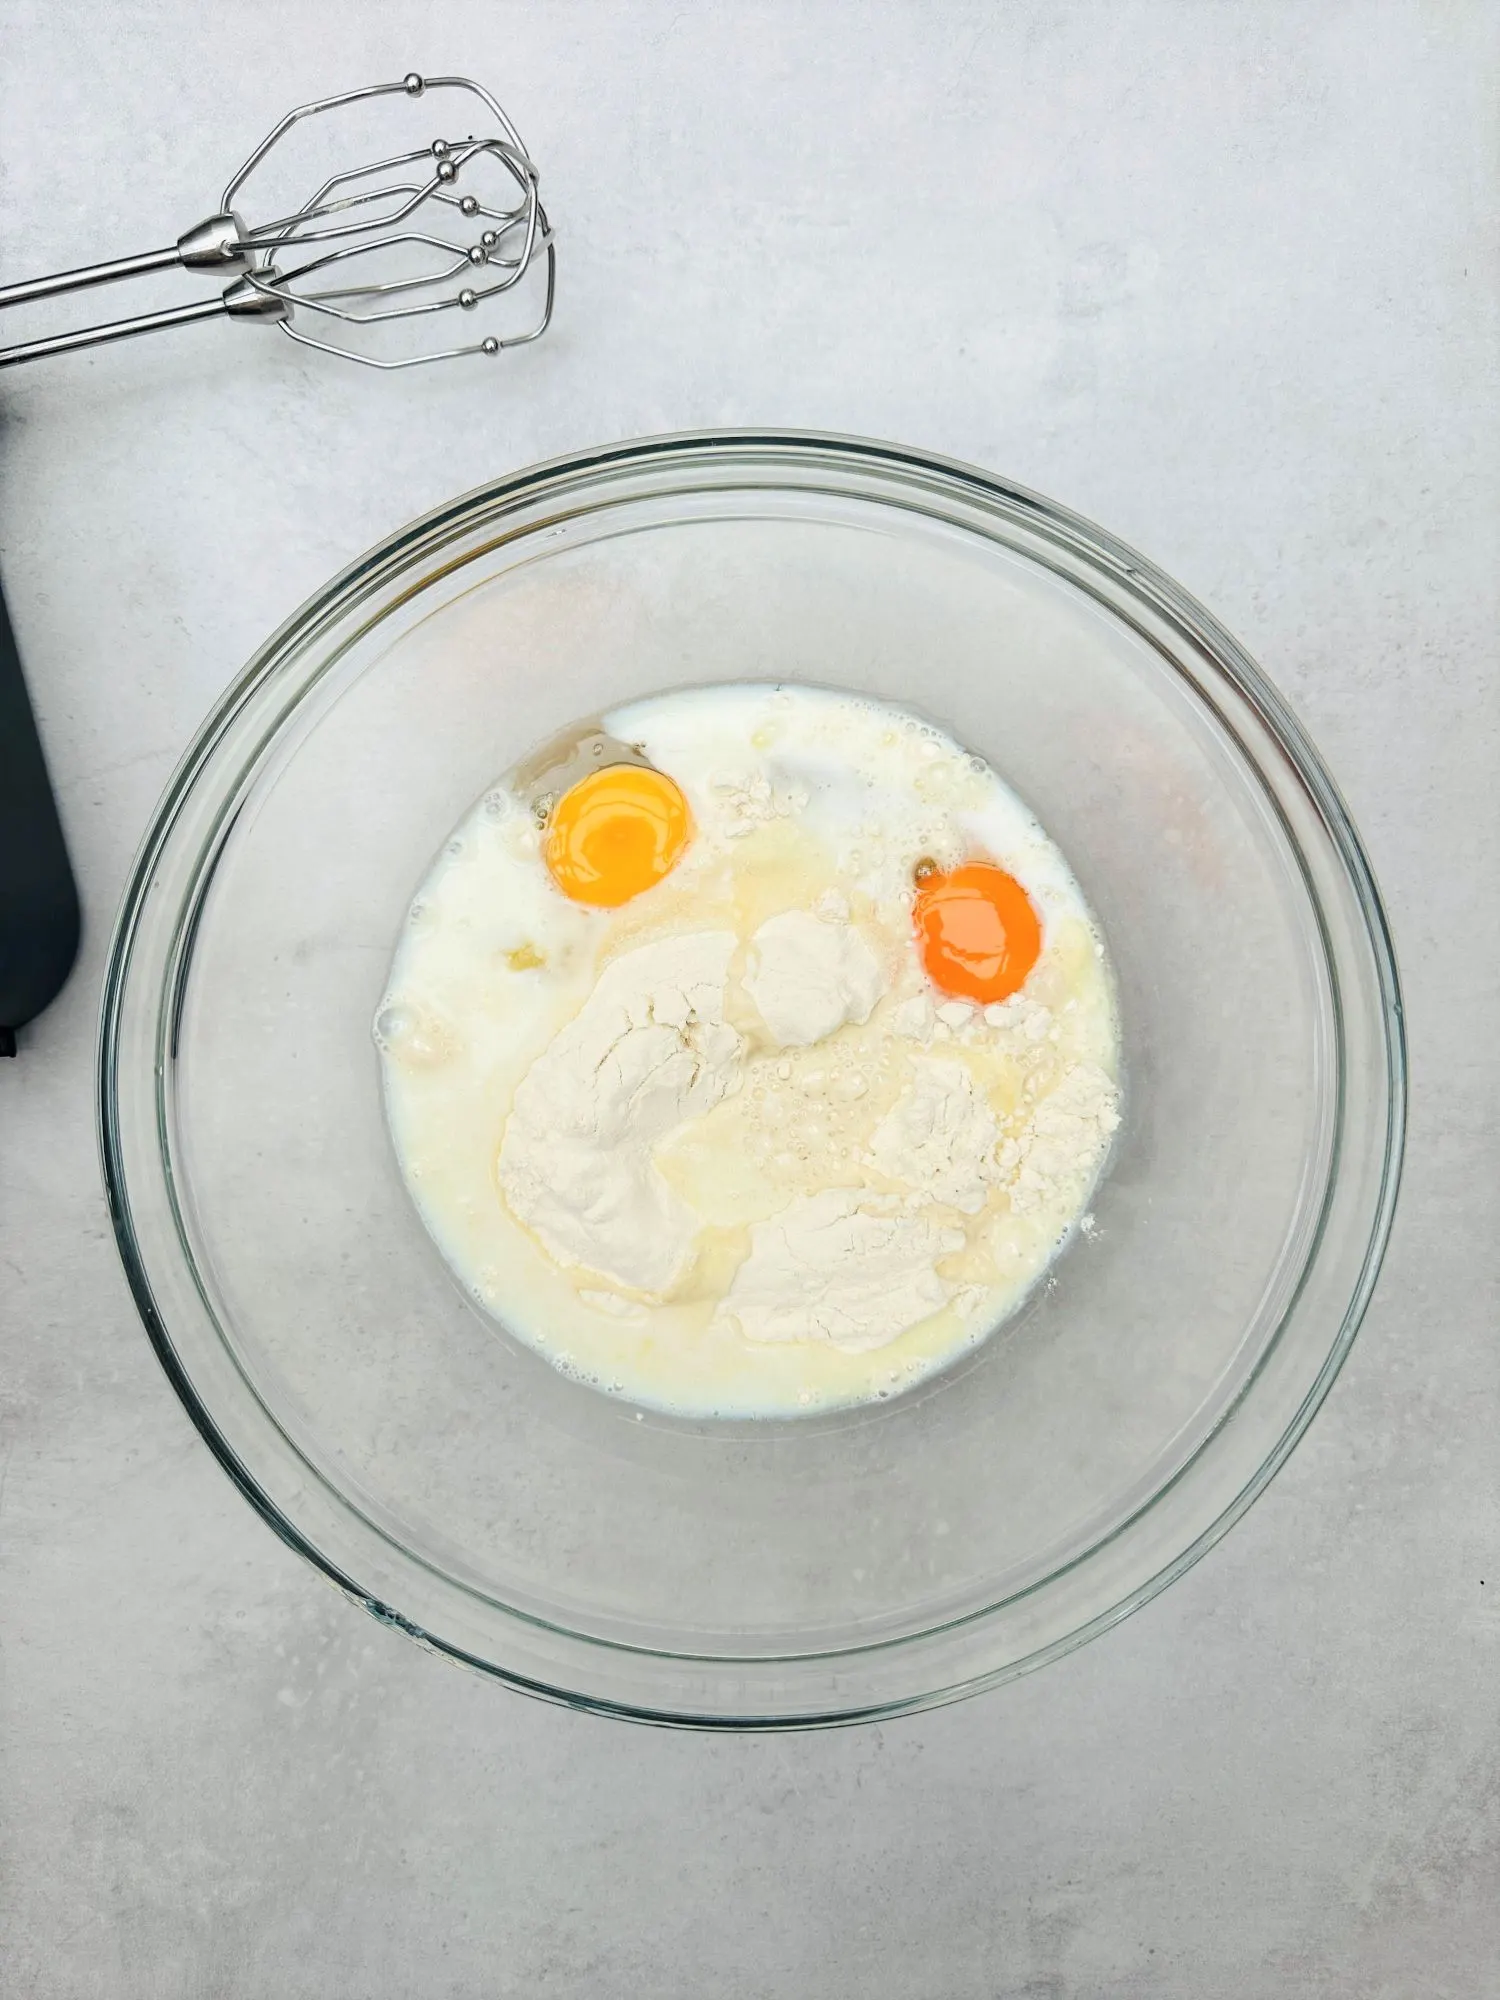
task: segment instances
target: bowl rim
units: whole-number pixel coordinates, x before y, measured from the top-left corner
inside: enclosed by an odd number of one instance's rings
[[[1390,1235],[1401,1178],[1408,1089],[1404,1010],[1392,937],[1371,864],[1341,793],[1292,709],[1230,632],[1183,588],[1129,545],[1057,502],[962,460],[877,440],[807,429],[739,427],[695,430],[625,440],[559,455],[485,482],[412,519],[353,560],[281,622],[214,704],[168,781],[129,871],[107,956],[97,1038],[96,1133],[111,1224],[134,1303],[159,1361],[194,1425],[239,1491],[279,1538],[379,1622],[399,1628],[424,1646],[527,1693],[585,1711],[670,1726],[740,1730],[830,1726],[925,1709],[1016,1677],[1065,1654],[1118,1623],[1191,1568],[1249,1510],[1294,1449],[1335,1381],[1370,1301]],[[551,485],[705,457],[726,462],[755,453],[778,453],[789,466],[828,458],[890,478],[927,479],[1023,514],[1045,538],[1063,541],[1186,632],[1268,728],[1311,798],[1360,912],[1372,964],[1385,1062],[1384,1142],[1363,1251],[1336,1336],[1291,1419],[1250,1478],[1186,1546],[1114,1602],[1057,1638],[1019,1657],[904,1696],[758,1714],[695,1710],[567,1687],[500,1663],[421,1626],[363,1586],[286,1514],[245,1463],[200,1394],[171,1336],[132,1217],[120,1117],[122,1016],[144,905],[182,809],[237,715],[292,648],[356,600],[360,587],[408,551],[486,511],[522,504]],[[1010,1597],[919,1633],[824,1652],[792,1654],[791,1661],[852,1661],[990,1618]],[[1105,1543],[1150,1509],[1193,1465],[1257,1378],[1264,1354],[1182,1466],[1109,1531]],[[719,1654],[701,1656],[619,1643],[557,1624],[549,1627],[574,1646],[711,1667],[736,1664]],[[1097,1553],[1098,1540],[1015,1595],[1026,1595]],[[1301,1293],[1299,1281],[1264,1352],[1270,1354]],[[1303,1272],[1313,1268],[1323,1227],[1319,1221]],[[498,1606],[514,1618],[537,1623],[516,1607]]]

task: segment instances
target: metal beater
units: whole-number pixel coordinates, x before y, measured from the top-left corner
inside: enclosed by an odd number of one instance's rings
[[[298,106],[279,121],[230,180],[217,211],[166,248],[0,288],[0,307],[22,304],[176,267],[192,272],[239,273],[216,297],[0,349],[0,368],[213,317],[274,323],[300,344],[386,370],[477,354],[491,355],[538,339],[551,321],[555,288],[555,246],[539,193],[539,175],[512,123],[489,92],[468,78],[409,75],[397,82],[374,85]],[[275,148],[299,122],[366,100],[400,94],[413,100],[434,92],[464,92],[481,102],[494,129],[405,151],[333,174],[304,203],[274,221],[250,225],[234,210],[237,195]],[[420,322],[453,311],[463,316],[517,288],[538,256],[545,259],[544,295],[535,321],[520,330],[392,356],[360,346],[394,322]],[[502,173],[503,205],[487,205],[472,188],[489,161]],[[479,226],[459,242],[459,219]]]

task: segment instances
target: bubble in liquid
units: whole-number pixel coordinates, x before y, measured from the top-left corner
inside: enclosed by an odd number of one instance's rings
[[[457,1042],[451,1030],[420,1008],[402,1002],[387,1002],[378,1012],[373,1025],[373,1037],[381,1051],[394,1060],[414,1068],[430,1068],[448,1060],[456,1052]]]
[[[377,1013],[373,1025],[373,1036],[378,1046],[384,1051],[389,1051],[394,1043],[399,1039],[404,1021],[404,1016],[400,1008],[385,1004]]]

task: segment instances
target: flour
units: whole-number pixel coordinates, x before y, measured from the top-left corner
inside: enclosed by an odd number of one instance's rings
[[[907,1200],[844,1187],[802,1195],[753,1230],[751,1247],[714,1316],[754,1341],[825,1341],[851,1353],[881,1346],[942,1307],[956,1292],[935,1270],[937,1259],[964,1245],[965,1235],[925,1212],[936,1204],[976,1217],[999,1195],[1014,1215],[1064,1214],[1084,1195],[1118,1122],[1118,1090],[1103,1069],[1076,1062],[1034,1103],[1009,1138],[966,1061],[936,1054],[911,1054],[911,1082],[870,1133],[863,1163],[907,1191]],[[726,930],[644,944],[608,964],[579,1014],[535,1061],[517,1089],[499,1154],[500,1187],[510,1207],[557,1260],[649,1297],[667,1296],[689,1265],[701,1217],[668,1184],[653,1162],[653,1147],[717,1105],[739,1083],[742,1042],[724,1015],[726,978],[737,940]],[[833,918],[793,910],[762,925],[753,938],[746,988],[780,1047],[806,1046],[871,1013],[885,984],[881,966],[857,929]],[[1046,1042],[1053,1020],[1047,1009],[1024,1002],[991,1025],[1028,1056]],[[918,1032],[937,1025],[941,1010],[907,1001],[899,1011]],[[592,1290],[586,1302],[601,1312],[632,1309]],[[809,1070],[803,1092],[823,1093],[824,1072]],[[1043,1085],[1043,1071],[1031,1072],[1027,1091]]]
[[[914,1082],[871,1133],[867,1163],[889,1178],[901,1181],[923,1196],[973,1215],[983,1208],[999,1176],[995,1156],[1001,1128],[966,1065],[959,1061],[926,1056],[913,1058]]]
[[[511,1210],[561,1263],[584,1267],[629,1289],[658,1296],[670,1290],[690,1258],[698,1220],[651,1163],[650,1149],[663,1135],[713,1108],[738,1079],[741,1038],[724,1019],[724,980],[737,940],[728,930],[668,938],[624,953],[605,968],[580,1012],[538,1057],[517,1087],[498,1156],[500,1187]]]
[[[1061,1080],[1031,1111],[1021,1132],[1003,1143],[997,1161],[1001,1183],[1007,1189],[1011,1211],[1022,1215],[1052,1208],[1071,1209],[1085,1193],[1119,1123],[1119,1090],[1106,1073],[1095,1065],[1080,1062],[1066,1070]]]
[[[825,1342],[851,1354],[883,1346],[943,1307],[955,1289],[933,1268],[940,1257],[964,1247],[964,1234],[903,1210],[895,1200],[858,1189],[832,1189],[796,1200],[778,1215],[753,1228],[751,1248],[714,1315],[714,1326],[735,1328],[747,1339],[758,1342]]]
[[[752,938],[744,986],[778,1047],[804,1046],[822,1040],[848,1022],[865,1023],[884,992],[887,978],[873,950],[855,926],[794,909],[772,918],[760,926]]]
[[[936,1018],[935,1006],[930,996],[926,992],[911,996],[895,1005],[891,1011],[890,1020],[891,1031],[902,1038],[926,1044],[932,1039]]]
[[[987,1025],[1006,1037],[1008,1046],[1018,1050],[1039,1046],[1043,1041],[1056,1038],[1053,1032],[1055,1025],[1051,1011],[1043,1004],[1019,994],[1002,1003],[992,1003],[984,1008],[983,1017]]]

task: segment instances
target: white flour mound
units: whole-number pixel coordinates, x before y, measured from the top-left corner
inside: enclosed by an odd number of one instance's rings
[[[864,1024],[885,991],[886,978],[876,954],[855,926],[800,910],[789,910],[764,922],[752,937],[744,985],[778,1047],[806,1046],[824,1039],[849,1022]]]
[[[913,1083],[871,1134],[867,1162],[884,1175],[903,1182],[933,1201],[944,1203],[972,1215],[980,1212],[998,1178],[996,1155],[1000,1126],[965,1063],[933,1057],[915,1057]]]
[[[955,1289],[933,1268],[938,1258],[964,1247],[964,1234],[908,1212],[896,1200],[857,1189],[833,1189],[795,1200],[778,1215],[752,1229],[752,1248],[715,1313],[714,1325],[732,1324],[750,1341],[824,1341],[848,1353],[881,1347],[944,1306]]]
[[[651,1163],[650,1150],[666,1133],[713,1108],[738,1079],[742,1039],[724,1019],[725,974],[737,941],[732,931],[714,931],[670,938],[626,952],[606,967],[580,1013],[557,1034],[517,1087],[499,1153],[499,1185],[510,1208],[559,1262],[585,1268],[636,1292],[659,1295],[671,1289],[690,1257],[699,1220]]]
[[[1058,1206],[1069,1209],[1081,1200],[1119,1123],[1119,1091],[1108,1075],[1095,1065],[1083,1063],[1070,1067],[1053,1090],[1039,1102],[1019,1135],[1004,1142],[998,1157],[999,1174],[1014,1214],[1024,1214]]]

